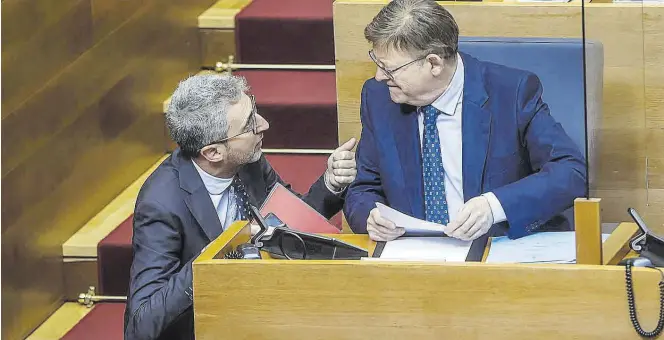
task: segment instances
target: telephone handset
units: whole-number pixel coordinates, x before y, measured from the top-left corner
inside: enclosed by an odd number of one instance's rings
[[[639,254],[639,257],[626,259],[620,262],[621,265],[625,265],[627,296],[629,307],[629,312],[631,321],[637,333],[642,337],[651,338],[657,337],[661,333],[664,328],[664,273],[658,267],[664,266],[664,240],[653,234],[647,227],[635,209],[629,207],[628,212],[642,232],[630,242],[630,248]],[[643,330],[638,322],[633,290],[632,275],[632,267],[645,267],[659,270],[662,275],[662,279],[659,283],[660,299],[660,308],[659,319],[657,325],[653,331],[647,331]]]

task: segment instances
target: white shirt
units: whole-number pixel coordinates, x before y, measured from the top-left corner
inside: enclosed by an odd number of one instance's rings
[[[228,214],[229,210],[233,212],[235,211],[235,198],[229,189],[234,178],[221,178],[210,175],[198,166],[195,161],[191,160],[198,172],[209,194],[211,200],[218,214],[220,222],[222,226],[222,230],[225,230],[231,223],[235,221],[235,213]]]
[[[443,113],[437,116],[436,123],[439,135],[443,167],[445,172],[444,179],[446,198],[448,206],[449,221],[455,220],[464,203],[463,189],[462,158],[462,104],[464,84],[464,66],[461,56],[457,54],[457,67],[450,84],[443,94],[431,104]],[[494,219],[494,223],[499,223],[506,219],[504,211],[501,204],[493,193],[489,192],[482,195],[488,199]],[[424,127],[422,111],[418,109],[418,122],[420,139],[422,145]]]

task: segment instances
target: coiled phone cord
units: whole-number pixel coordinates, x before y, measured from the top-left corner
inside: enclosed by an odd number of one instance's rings
[[[632,263],[626,263],[626,277],[627,295],[629,307],[630,319],[636,331],[640,336],[648,338],[653,338],[658,336],[664,328],[664,278],[659,282],[660,298],[660,310],[658,323],[656,327],[653,331],[648,332],[643,329],[638,322],[633,290],[632,279]]]

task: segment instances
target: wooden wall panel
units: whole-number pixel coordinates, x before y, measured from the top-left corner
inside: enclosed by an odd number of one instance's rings
[[[643,19],[644,32],[645,88],[645,115],[648,139],[646,144],[648,161],[647,171],[648,205],[646,212],[646,221],[651,228],[664,233],[664,94],[664,14],[663,5],[657,6],[652,5],[644,8]]]
[[[585,6],[586,39],[600,41],[604,47],[604,67],[603,110],[598,132],[599,154],[591,194],[602,199],[602,217],[604,222],[628,221],[627,207],[636,207],[656,232],[664,233],[664,203],[653,200],[652,190],[664,190],[664,100],[662,96],[664,89],[664,5],[592,3]],[[548,3],[487,3],[441,2],[453,15],[459,24],[462,36],[553,37],[580,38],[582,34],[580,1],[564,4]],[[339,141],[360,135],[359,109],[361,88],[365,80],[373,76],[376,68],[367,56],[368,45],[363,36],[364,27],[387,1],[337,0],[334,7],[339,129]]]
[[[83,23],[76,34],[86,37],[91,42],[82,53],[68,59],[66,64],[42,75],[41,86],[32,88],[28,95],[14,89],[15,84],[3,76],[2,163],[2,286],[3,338],[23,338],[61,304],[65,294],[63,281],[62,244],[89,219],[163,155],[167,145],[161,105],[181,79],[197,71],[200,65],[200,47],[196,24],[198,15],[213,4],[215,0],[148,0],[138,1],[82,0],[61,3],[77,9],[75,18]],[[51,34],[43,31],[63,32],[54,43],[23,48],[20,55],[5,65],[5,53],[16,53],[8,43],[22,44],[20,34],[3,41],[3,69],[29,69],[45,49],[53,46],[62,50],[46,51],[55,55],[66,55],[71,46],[66,28],[74,24],[68,21],[52,19],[56,24],[25,30],[33,39]],[[73,12],[55,8],[52,1],[23,0],[33,6],[29,11],[15,1],[3,1],[3,18],[38,13],[61,13],[61,17]],[[2,30],[16,32],[31,17],[4,22]],[[5,107],[5,98],[15,105]],[[7,8],[16,8],[15,13],[8,13]]]
[[[145,0],[122,0],[118,1],[108,0],[90,0],[91,4],[93,31],[93,39],[96,42],[106,37],[114,30],[119,28],[124,23],[130,21],[133,15],[143,8],[151,3],[151,1]]]
[[[65,301],[77,302],[79,294],[87,292],[89,287],[92,286],[99,288],[97,264],[97,259],[89,259],[83,258],[75,259],[66,259],[63,263],[63,283],[64,297]]]
[[[92,25],[89,0],[65,1],[29,1],[9,0],[3,2],[2,29],[2,68],[3,72],[2,79],[2,120],[10,115],[23,103],[66,66],[89,48],[92,44]],[[25,31],[25,37],[20,33]]]
[[[7,14],[2,16],[2,33],[3,47],[9,47],[21,42],[29,40],[36,34],[43,32],[44,28],[49,27],[58,21],[77,4],[82,0],[63,0],[56,2],[49,0],[34,0],[30,1],[10,0],[2,1],[2,10]]]
[[[235,42],[235,32],[231,29],[200,29],[201,45],[201,65],[206,66],[214,66],[218,61],[227,62],[229,55],[236,55]]]
[[[651,5],[643,8],[643,19],[644,41],[643,51],[644,57],[645,96],[646,100],[645,106],[646,112],[646,124],[648,128],[664,129],[664,86],[664,14],[663,5]],[[664,149],[664,144],[660,144],[660,150]]]

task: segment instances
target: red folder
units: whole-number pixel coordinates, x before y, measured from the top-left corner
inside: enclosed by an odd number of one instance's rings
[[[273,188],[260,210],[261,214],[264,216],[270,213],[275,215],[290,228],[300,231],[312,233],[333,234],[337,234],[341,232],[338,228],[329,223],[327,219],[283,186],[277,183]]]

